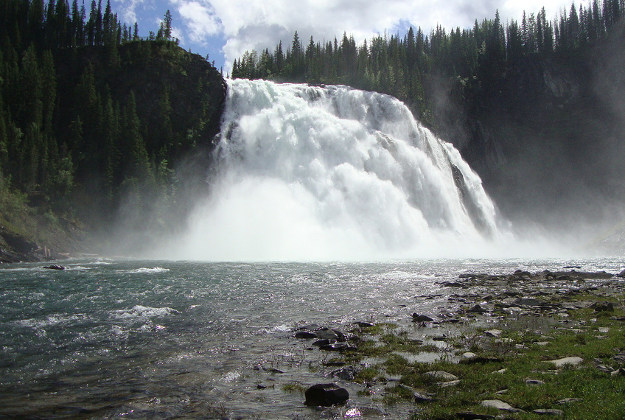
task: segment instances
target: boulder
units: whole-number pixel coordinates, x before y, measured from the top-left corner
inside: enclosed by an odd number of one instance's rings
[[[310,406],[328,406],[344,404],[349,398],[349,394],[347,390],[338,386],[333,383],[328,383],[326,384],[317,384],[312,386],[305,391],[305,405]]]
[[[318,336],[313,332],[305,330],[300,330],[302,331],[297,331],[295,334],[295,338],[304,339],[309,339],[318,338]]]
[[[412,321],[415,322],[432,322],[433,320],[432,318],[426,315],[414,313],[412,315]]]

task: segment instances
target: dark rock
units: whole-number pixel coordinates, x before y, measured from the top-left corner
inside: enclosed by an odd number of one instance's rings
[[[318,346],[321,350],[330,351],[339,351],[356,350],[356,347],[355,347],[344,342],[337,342],[333,343],[330,343]]]
[[[60,265],[54,264],[51,265],[42,267],[45,269],[58,270],[64,270],[67,268],[65,267]]]
[[[593,308],[595,312],[613,312],[614,310],[614,306],[612,302],[606,302],[608,301],[603,302],[596,302],[590,306]]]
[[[375,325],[372,323],[364,322],[360,322],[354,322],[354,324],[361,328],[365,328],[372,327]]]
[[[331,374],[333,376],[346,381],[353,381],[360,370],[357,369],[353,366],[348,366],[343,368],[332,371]]]
[[[337,330],[333,330],[328,328],[322,328],[314,332],[316,336],[316,337],[322,339],[326,339],[332,341],[346,341],[345,336],[344,334]]]
[[[459,282],[442,282],[441,285],[445,287],[458,287],[462,288],[466,287],[465,285]]]
[[[338,367],[345,366],[346,364],[346,362],[334,360],[330,360],[332,361],[323,362],[323,365],[329,367]]]
[[[625,269],[623,270],[618,274],[617,273],[617,277],[625,278]]]
[[[303,330],[301,331],[297,331],[295,335],[295,338],[304,339],[309,339],[318,338],[317,334],[314,334],[316,333],[309,331]]]
[[[432,402],[436,400],[429,394],[425,394],[414,391],[413,394],[415,402],[420,403],[428,402]]]
[[[262,389],[266,389],[268,387],[266,386],[261,384],[257,384],[257,389],[262,390]]]
[[[456,413],[457,418],[463,420],[472,420],[491,419],[495,419],[496,417],[492,415],[482,414],[478,414],[470,412],[460,412]]]
[[[470,364],[468,365],[475,364],[498,363],[502,363],[505,359],[497,357],[479,356],[475,356],[477,357],[473,357],[460,360],[460,362],[458,363],[465,364]]]
[[[412,315],[412,321],[415,322],[430,322],[434,320],[430,317],[425,315],[414,313]]]
[[[327,339],[321,339],[311,343],[315,346],[319,347],[331,344],[331,341]]]
[[[467,310],[468,313],[477,313],[482,314],[486,312],[486,310],[482,308],[479,304],[474,305],[474,306]]]
[[[327,384],[317,384],[312,386],[305,391],[305,405],[310,406],[322,406],[343,405],[349,398],[349,394],[347,390],[338,386],[332,382]]]

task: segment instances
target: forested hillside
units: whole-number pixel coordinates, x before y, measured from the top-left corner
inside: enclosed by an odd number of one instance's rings
[[[92,1],[89,12],[75,0],[70,7],[65,0],[3,0],[0,4],[0,179],[3,202],[0,223],[4,232],[0,247],[7,250],[16,249],[5,240],[8,236],[23,237],[22,248],[59,247],[61,242],[72,242],[61,233],[78,229],[81,223],[92,229],[119,216],[121,210],[131,207],[141,216],[127,221],[134,224],[164,223],[152,209],[161,208],[163,212],[175,213],[188,184],[190,173],[178,170],[174,163],[193,152],[196,162],[209,152],[213,136],[218,132],[226,86],[219,72],[203,58],[183,51],[171,36],[171,17],[167,11],[160,29],[146,40],[138,38],[136,23],[133,28],[121,23],[111,9],[110,2]]]
[[[378,36],[359,45],[346,33],[341,40],[319,42],[311,38],[304,42],[296,32],[289,46],[279,43],[273,50],[247,52],[234,63],[232,76],[314,83],[338,83],[394,95],[409,105],[417,117],[445,139],[455,144],[469,162],[480,174],[506,215],[516,218],[563,224],[572,222],[565,216],[573,213],[599,217],[609,200],[625,198],[625,184],[618,168],[625,157],[622,94],[625,90],[624,23],[625,3],[621,0],[594,0],[588,5],[573,5],[553,21],[546,14],[544,8],[537,13],[524,13],[520,21],[502,22],[497,13],[494,19],[476,20],[472,28],[447,31],[440,26],[427,35],[419,28],[411,28],[405,36]]]

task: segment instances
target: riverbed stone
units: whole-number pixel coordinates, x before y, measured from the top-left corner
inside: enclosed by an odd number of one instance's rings
[[[574,356],[572,357],[567,357],[559,359],[546,361],[546,362],[551,363],[552,363],[558,368],[562,367],[566,365],[576,366],[583,362],[583,358]]]
[[[443,371],[429,371],[425,373],[425,374],[432,377],[436,379],[447,381],[453,381],[458,379],[458,377],[457,376],[447,372]]]
[[[412,315],[412,321],[415,322],[432,322],[433,320],[432,318],[426,315],[414,313]]]
[[[322,406],[343,405],[349,398],[349,392],[345,389],[333,383],[328,383],[324,384],[317,384],[310,387],[305,391],[305,405],[310,406]]]
[[[481,403],[482,406],[489,408],[493,408],[497,409],[501,411],[513,412],[517,412],[521,410],[518,409],[513,407],[509,404],[503,401],[499,400],[483,400]]]
[[[525,382],[528,385],[544,385],[545,383],[544,381],[536,379],[526,379]]]
[[[536,414],[543,415],[557,416],[559,417],[564,416],[564,411],[557,409],[536,409],[532,412]]]
[[[502,332],[501,330],[496,329],[492,329],[490,330],[484,331],[484,334],[488,336],[498,338],[501,336]]]

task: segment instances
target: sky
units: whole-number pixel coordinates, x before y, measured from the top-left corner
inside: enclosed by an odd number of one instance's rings
[[[310,37],[322,42],[341,38],[344,32],[353,36],[359,44],[364,40],[380,34],[404,34],[410,26],[421,27],[427,35],[437,24],[447,29],[472,27],[475,19],[494,18],[495,12],[499,11],[502,22],[513,19],[520,21],[524,10],[528,13],[537,13],[544,5],[548,19],[553,20],[564,9],[569,10],[573,0],[342,0],[110,0],[113,10],[121,21],[131,25],[138,22],[140,36],[147,36],[150,31],[157,32],[165,11],[170,10],[173,20],[173,35],[178,38],[183,48],[206,57],[227,74],[231,68],[233,60],[238,58],[247,50],[269,48],[271,52],[281,39],[286,47],[290,45],[294,32],[298,31],[302,43],[307,44]]]

